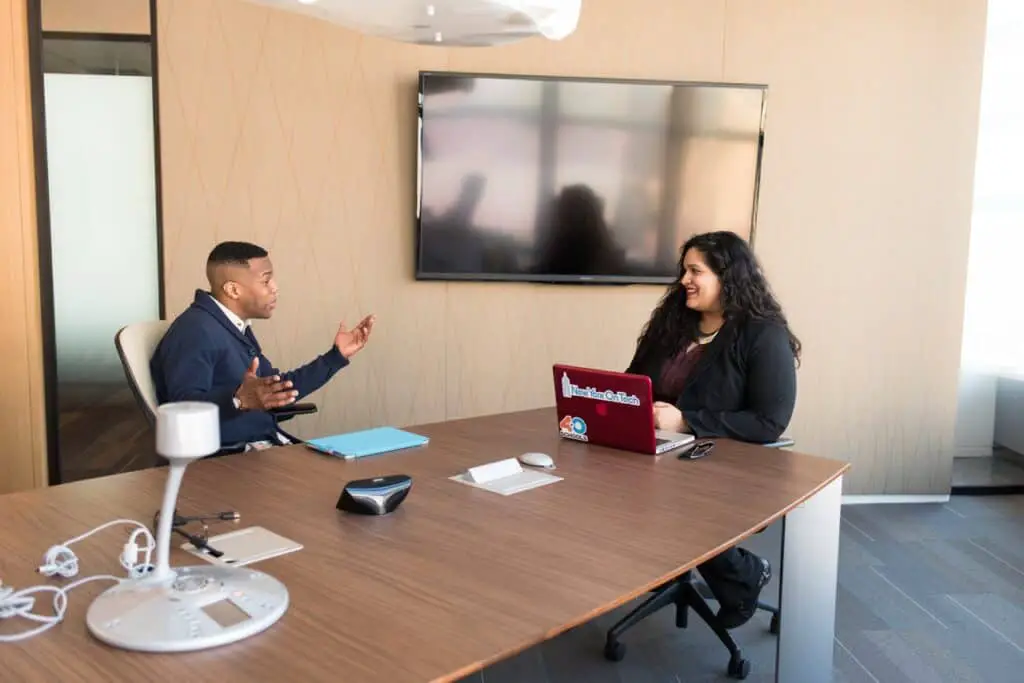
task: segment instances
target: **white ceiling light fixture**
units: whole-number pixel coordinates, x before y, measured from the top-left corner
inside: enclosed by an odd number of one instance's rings
[[[563,40],[577,29],[582,0],[250,0],[253,2],[315,17],[367,34],[408,43],[448,46],[493,46],[539,36],[552,40]]]

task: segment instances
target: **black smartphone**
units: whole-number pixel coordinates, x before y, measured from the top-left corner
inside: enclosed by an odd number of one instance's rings
[[[681,453],[678,457],[678,459],[686,459],[693,460],[705,457],[713,451],[714,447],[714,442],[710,441],[699,441],[690,448]]]

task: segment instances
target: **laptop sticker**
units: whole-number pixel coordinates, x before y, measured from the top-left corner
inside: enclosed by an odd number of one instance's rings
[[[572,382],[567,373],[563,373],[561,383],[562,395],[566,398],[582,398],[640,407],[641,403],[638,396],[620,391],[600,390],[590,387],[582,388]]]
[[[560,433],[564,436],[568,438],[584,442],[588,441],[586,423],[582,418],[569,416],[564,416],[559,424]]]

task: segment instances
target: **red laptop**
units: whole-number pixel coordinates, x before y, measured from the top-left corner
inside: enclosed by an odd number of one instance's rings
[[[659,431],[655,429],[651,381],[648,376],[628,374],[556,364],[553,369],[559,432],[563,438],[654,455],[677,449],[692,443],[696,439],[693,435]]]

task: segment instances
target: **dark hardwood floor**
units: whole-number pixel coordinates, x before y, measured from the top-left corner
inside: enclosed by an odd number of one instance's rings
[[[127,384],[75,384],[63,383],[58,388],[59,420],[58,446],[60,455],[61,479],[63,483],[152,467],[157,464],[159,459],[155,452],[153,431],[137,404]]]

